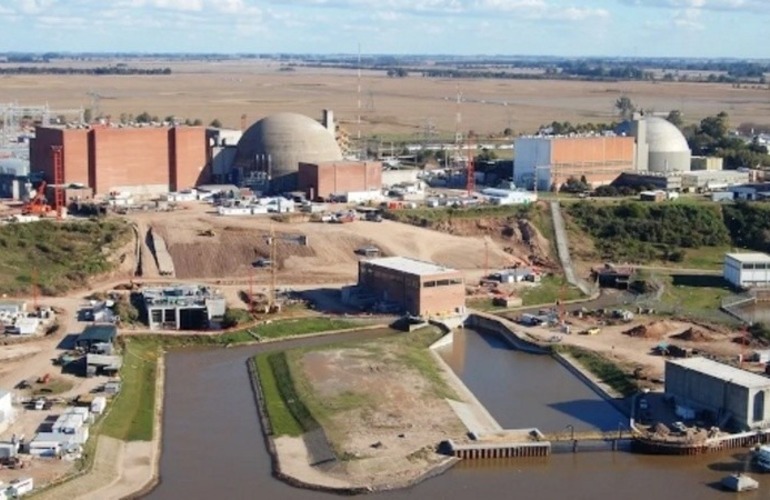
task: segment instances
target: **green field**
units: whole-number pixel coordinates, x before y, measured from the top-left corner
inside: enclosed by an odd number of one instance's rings
[[[129,242],[132,232],[129,225],[123,221],[111,219],[107,220],[58,223],[51,221],[10,224],[0,227],[0,292],[12,295],[29,293],[33,286],[37,286],[43,295],[55,295],[63,293],[72,288],[86,285],[89,277],[112,270],[114,263],[109,254]]]
[[[538,285],[529,287],[523,291],[521,295],[524,306],[548,305],[552,305],[559,301],[564,302],[578,299],[583,297],[582,291],[570,284],[561,276],[545,276]]]
[[[560,351],[568,354],[589,371],[597,377],[603,382],[624,396],[628,396],[636,392],[638,388],[632,376],[621,369],[618,365],[599,354],[591,351],[579,348],[574,346],[560,345],[561,346],[553,346]]]
[[[309,317],[305,318],[278,320],[251,328],[260,338],[273,339],[297,335],[305,335],[328,331],[351,329],[361,327],[364,323],[354,321],[322,317]]]
[[[150,441],[153,437],[156,387],[158,360],[162,352],[162,343],[155,338],[133,338],[125,340],[124,357],[124,363],[120,373],[122,384],[122,388],[112,405],[102,425],[102,432],[107,435],[125,441]]]
[[[267,413],[271,424],[273,435],[279,436],[283,435],[298,436],[317,427],[315,420],[295,392],[294,385],[286,360],[285,352],[260,354],[254,358],[260,385],[265,403]],[[294,415],[299,413],[300,417]]]

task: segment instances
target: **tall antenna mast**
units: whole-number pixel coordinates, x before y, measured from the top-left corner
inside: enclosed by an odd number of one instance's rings
[[[364,158],[362,145],[361,142],[361,106],[362,102],[361,97],[361,92],[362,88],[361,83],[361,46],[359,42],[358,47],[357,72],[357,136],[358,158],[360,161]]]
[[[461,129],[461,120],[462,122],[461,110],[462,94],[459,87],[459,83],[456,86],[456,109],[455,132],[455,152],[453,162],[453,166],[456,166],[460,164],[462,156],[462,143],[463,139]]]

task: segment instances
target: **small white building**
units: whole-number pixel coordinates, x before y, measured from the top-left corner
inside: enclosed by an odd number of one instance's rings
[[[12,397],[11,393],[0,388],[0,433],[5,431],[11,423],[13,418]]]
[[[97,396],[92,400],[90,407],[90,412],[95,415],[101,415],[106,408],[107,402],[106,398],[103,396]]]
[[[500,205],[529,204],[537,201],[537,194],[531,192],[516,190],[511,190],[492,188],[487,188],[482,191],[482,194],[493,204]]]
[[[770,286],[770,255],[756,252],[748,252],[744,253],[725,253],[723,276],[726,281],[737,287],[749,288],[754,287],[766,287]]]

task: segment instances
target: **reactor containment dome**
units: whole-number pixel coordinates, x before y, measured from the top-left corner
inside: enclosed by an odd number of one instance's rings
[[[245,174],[257,172],[268,175],[271,191],[288,191],[295,190],[297,185],[297,175],[300,162],[313,163],[342,160],[342,153],[333,133],[316,120],[300,114],[292,113],[278,113],[259,120],[246,130],[238,143],[235,164]]]
[[[661,173],[689,171],[691,167],[691,151],[685,137],[677,127],[664,118],[653,116],[645,116],[636,119],[634,123],[639,157],[638,169]]]

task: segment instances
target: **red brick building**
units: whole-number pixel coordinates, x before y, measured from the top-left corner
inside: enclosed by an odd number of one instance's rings
[[[362,161],[333,161],[320,163],[299,163],[298,190],[302,191],[311,199],[322,198],[327,199],[332,196],[342,195],[352,192],[379,191],[382,187],[382,162]]]
[[[463,277],[459,271],[443,267],[435,264],[402,257],[387,257],[359,262],[358,285],[375,293],[379,300],[400,305],[408,314],[424,317],[438,317],[465,314],[465,289]]]
[[[150,127],[134,128],[94,127],[86,129],[70,129],[50,127],[37,127],[35,136],[30,145],[31,172],[41,172],[48,183],[55,182],[51,146],[63,146],[64,184],[81,183],[93,189],[95,195],[105,195],[111,192],[125,192],[150,195],[189,188],[209,181],[209,159],[205,127]]]

